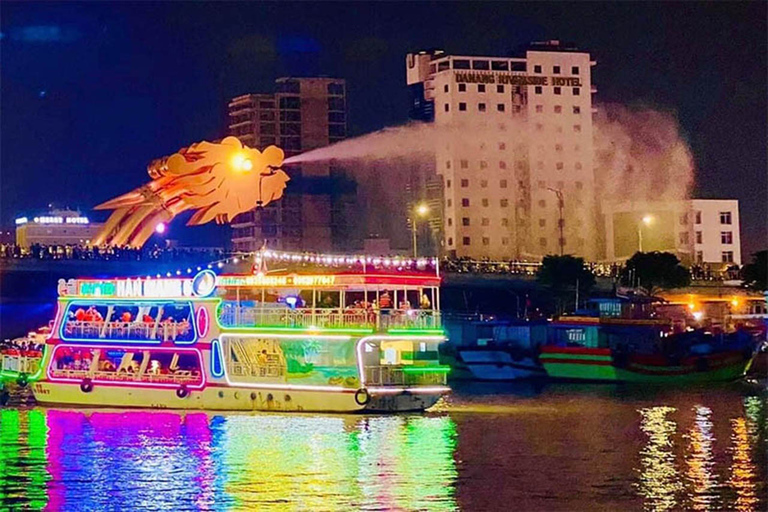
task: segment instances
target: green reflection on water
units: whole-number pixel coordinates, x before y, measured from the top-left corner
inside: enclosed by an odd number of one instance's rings
[[[47,484],[50,478],[46,468],[45,447],[47,432],[44,414],[38,410],[23,411],[8,409],[0,411],[0,507],[40,510],[47,504]]]

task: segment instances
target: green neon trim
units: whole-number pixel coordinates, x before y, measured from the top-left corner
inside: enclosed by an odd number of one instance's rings
[[[402,368],[404,373],[422,373],[420,372],[429,373],[447,373],[451,371],[451,367],[446,365],[439,365],[437,366],[413,367]]]
[[[389,329],[387,332],[394,335],[441,335],[445,336],[445,331],[441,329]]]

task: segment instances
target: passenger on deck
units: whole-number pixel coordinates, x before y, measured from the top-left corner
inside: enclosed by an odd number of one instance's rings
[[[154,318],[148,314],[145,313],[142,318],[142,322],[146,324],[150,324],[154,323]]]
[[[78,308],[76,312],[75,313],[75,320],[78,321],[84,321],[86,312],[82,308]]]
[[[392,308],[392,300],[388,292],[384,292],[380,297],[379,304],[380,308],[383,309],[387,309]]]
[[[122,313],[121,317],[120,317],[122,322],[126,323],[130,323],[132,320],[132,314],[128,311],[126,309],[126,311]]]
[[[430,309],[431,307],[431,303],[427,295],[423,293],[422,293],[420,301],[420,305],[421,309]]]

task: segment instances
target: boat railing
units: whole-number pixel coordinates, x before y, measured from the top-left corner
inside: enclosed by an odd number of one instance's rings
[[[288,308],[236,306],[225,305],[220,309],[219,316],[220,323],[225,327],[247,327],[252,326],[281,327],[332,328],[356,327],[373,328],[380,330],[385,330],[393,328],[432,329],[440,328],[440,311],[424,309],[382,309],[376,310],[329,308]]]
[[[229,363],[228,370],[232,376],[243,377],[268,378],[283,378],[285,373],[284,367],[277,365],[269,365],[263,366],[240,363],[233,363]]]
[[[56,378],[61,378],[82,380],[87,378],[92,379],[97,379],[101,381],[153,383],[160,384],[188,384],[199,383],[201,380],[201,376],[198,370],[178,370],[171,374],[136,373],[130,372],[100,371],[94,371],[79,369],[53,369],[50,374]]]
[[[42,354],[34,356],[7,354],[0,354],[0,358],[2,361],[0,368],[3,372],[11,372],[29,374],[33,374],[38,371],[42,358]]]
[[[191,326],[189,322],[166,322],[154,323],[114,321],[110,322],[98,321],[80,321],[73,320],[65,322],[64,331],[65,336],[69,338],[90,339],[127,340],[139,339],[169,341],[191,338]]]
[[[365,368],[366,384],[370,386],[402,386],[425,385],[446,385],[446,374],[442,372],[434,372],[426,370],[420,371],[418,366],[373,366]]]

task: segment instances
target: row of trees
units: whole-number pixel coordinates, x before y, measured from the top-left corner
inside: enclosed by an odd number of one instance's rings
[[[690,284],[691,276],[689,269],[683,266],[678,258],[673,254],[665,252],[638,252],[631,257],[621,271],[618,282],[622,285],[633,288],[652,297],[663,290],[684,287]],[[559,256],[550,255],[545,257],[536,276],[537,282],[548,290],[554,300],[556,313],[562,314],[570,304],[575,304],[579,297],[585,298],[595,285],[595,276],[583,259],[569,255]],[[761,251],[753,255],[753,261],[746,265],[743,271],[743,284],[752,289],[767,290],[766,275],[768,268],[768,251]]]

